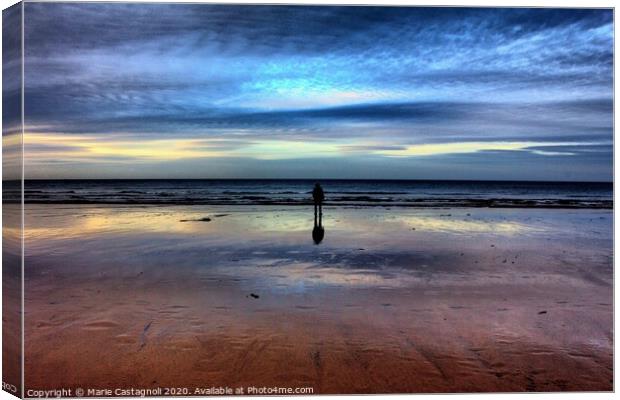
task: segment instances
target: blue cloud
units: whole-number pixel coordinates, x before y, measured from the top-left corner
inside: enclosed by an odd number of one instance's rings
[[[607,143],[613,139],[613,12],[605,9],[364,7],[241,6],[174,4],[26,3],[26,122],[31,132],[50,132],[74,135],[98,133],[110,138],[130,137],[137,141],[162,137],[227,139],[232,135],[249,140],[286,138],[303,141],[347,140],[351,146],[396,148],[417,143],[524,140]],[[584,161],[573,166],[584,170],[595,159],[574,155]],[[523,163],[538,159],[517,152]],[[605,158],[603,163],[611,170],[611,162]],[[250,161],[236,160],[249,167]]]

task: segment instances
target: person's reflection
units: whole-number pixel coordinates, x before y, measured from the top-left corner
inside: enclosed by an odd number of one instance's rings
[[[322,225],[321,216],[319,216],[318,223],[317,222],[317,216],[315,211],[314,229],[313,227],[312,236],[313,240],[316,245],[320,244],[324,237],[325,233],[325,231]]]
[[[312,237],[315,244],[320,244],[324,237],[325,233],[324,229],[322,225],[322,204],[324,200],[324,193],[319,183],[316,183],[313,191],[314,209],[314,227],[312,233]]]

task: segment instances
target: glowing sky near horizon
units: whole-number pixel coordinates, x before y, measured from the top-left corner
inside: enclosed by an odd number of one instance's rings
[[[95,4],[27,3],[25,8],[26,172],[29,178],[331,178],[611,180],[613,148],[613,18],[611,10],[539,9],[493,9],[237,6],[174,4]]]

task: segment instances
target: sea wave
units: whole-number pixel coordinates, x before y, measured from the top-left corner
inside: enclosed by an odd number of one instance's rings
[[[509,182],[415,181],[328,181],[323,184],[326,195],[325,206],[368,207],[465,207],[516,208],[588,208],[613,209],[613,185],[604,183]],[[22,192],[21,185],[4,184],[3,203],[20,203],[23,199],[26,204],[69,204],[220,205],[312,205],[312,182],[301,180],[262,180],[234,181],[218,180],[176,181],[172,180],[92,181],[27,181]]]
[[[424,208],[457,207],[516,208],[566,208],[613,209],[613,200],[589,199],[559,199],[539,198],[533,199],[511,198],[435,198],[431,197],[421,198],[413,198],[374,196],[335,196],[324,202],[324,206],[371,207],[417,207]],[[28,204],[72,204],[163,205],[288,205],[292,206],[313,205],[312,198],[273,197],[254,195],[195,197],[157,194],[153,196],[145,195],[138,196],[115,194],[68,195],[33,193],[24,193],[24,202]],[[20,194],[15,192],[12,196],[4,194],[3,203],[17,203],[21,202]]]

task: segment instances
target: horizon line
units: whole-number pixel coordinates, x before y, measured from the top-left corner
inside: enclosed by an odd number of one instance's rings
[[[138,181],[160,181],[164,180],[171,181],[175,180],[196,181],[214,181],[218,180],[225,181],[239,180],[268,181],[390,181],[394,182],[399,181],[445,182],[504,182],[527,183],[596,183],[613,184],[614,180],[607,181],[585,180],[527,180],[509,179],[503,180],[499,179],[444,179],[420,178],[402,179],[380,178],[22,178],[23,182],[30,181]],[[3,180],[3,182],[16,181],[20,180]]]

